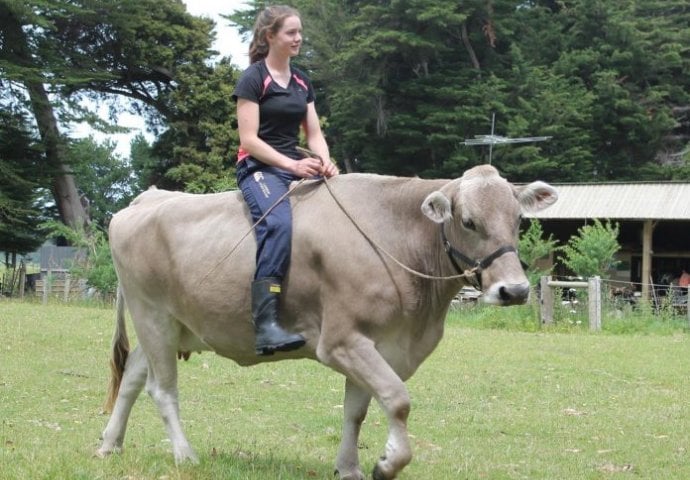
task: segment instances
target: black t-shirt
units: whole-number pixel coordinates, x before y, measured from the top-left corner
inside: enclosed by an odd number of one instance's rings
[[[263,59],[249,66],[242,74],[236,86],[232,96],[236,102],[239,97],[259,104],[259,128],[258,135],[261,139],[281,153],[293,159],[299,159],[303,157],[296,149],[299,139],[299,128],[305,118],[307,110],[307,104],[313,102],[315,98],[313,87],[308,77],[298,69],[291,67],[291,77],[287,88],[283,88],[273,80]],[[249,156],[247,152],[240,148],[238,155],[238,162]]]

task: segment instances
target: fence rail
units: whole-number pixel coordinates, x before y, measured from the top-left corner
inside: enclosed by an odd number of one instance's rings
[[[52,278],[51,275],[47,275],[40,279],[36,280],[35,285],[35,296],[42,298],[43,304],[47,303],[49,298],[58,298],[66,302],[74,299],[83,297],[86,289],[84,282],[77,279],[73,279],[70,275],[66,275],[62,278]]]

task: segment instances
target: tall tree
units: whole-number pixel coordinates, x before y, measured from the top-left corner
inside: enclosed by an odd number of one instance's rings
[[[39,228],[41,217],[38,201],[40,197],[41,153],[36,141],[31,135],[26,125],[26,120],[21,114],[14,114],[8,110],[0,111],[0,250],[10,254],[24,254],[34,251],[43,241],[44,235]]]
[[[51,26],[40,14],[54,6],[47,1],[40,3],[34,11],[26,3],[1,1],[0,6],[0,33],[2,44],[0,55],[0,67],[7,75],[9,80],[21,83],[25,89],[36,124],[42,140],[46,162],[52,173],[52,191],[62,219],[66,224],[76,227],[85,223],[88,219],[80,202],[74,177],[71,172],[65,152],[65,140],[59,131],[57,118],[46,86],[53,72],[49,72],[46,64],[58,57],[56,52],[52,51],[43,40],[43,34],[50,31]],[[70,14],[72,10],[70,5],[62,14]],[[31,38],[33,32],[37,37]],[[33,27],[30,31],[27,26]]]
[[[0,76],[28,99],[27,108],[32,114],[41,137],[47,165],[51,167],[53,192],[62,222],[77,228],[89,219],[79,199],[79,192],[68,154],[66,138],[60,131],[60,122],[85,113],[79,107],[85,99],[99,101],[121,97],[129,98],[128,108],[147,116],[151,128],[166,129],[168,119],[176,115],[174,102],[170,98],[177,85],[179,68],[206,68],[205,61],[210,55],[212,21],[188,15],[181,0],[126,0],[115,2],[92,0],[36,0],[24,2],[2,0],[0,4]],[[113,112],[117,111],[117,103],[112,102]]]
[[[496,114],[496,134],[515,137],[545,135],[553,137],[549,142],[494,148],[494,162],[515,180],[528,180],[536,175],[551,181],[569,181],[619,179],[659,179],[671,174],[658,166],[665,159],[681,157],[690,135],[688,124],[690,50],[689,4],[678,0],[632,1],[579,0],[570,2],[539,0],[363,0],[343,2],[300,0],[295,3],[305,18],[305,49],[295,61],[308,68],[319,91],[320,113],[328,117],[327,134],[335,156],[358,161],[361,169],[385,173],[432,176],[455,176],[467,167],[487,160],[487,149],[466,147],[463,139],[489,133],[492,114]],[[255,1],[231,19],[248,30],[261,2]]]

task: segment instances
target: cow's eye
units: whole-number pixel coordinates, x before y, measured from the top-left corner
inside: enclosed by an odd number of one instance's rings
[[[474,222],[470,219],[463,219],[462,222],[463,227],[469,230],[476,230],[476,227]]]

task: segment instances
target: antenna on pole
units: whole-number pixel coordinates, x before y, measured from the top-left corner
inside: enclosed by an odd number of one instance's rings
[[[546,141],[552,138],[552,136],[522,137],[516,138],[512,138],[495,135],[495,113],[492,113],[491,128],[491,133],[488,135],[475,135],[475,137],[471,139],[465,139],[464,144],[468,146],[489,145],[489,164],[492,164],[492,154],[494,145],[506,144],[527,143],[533,142]]]

